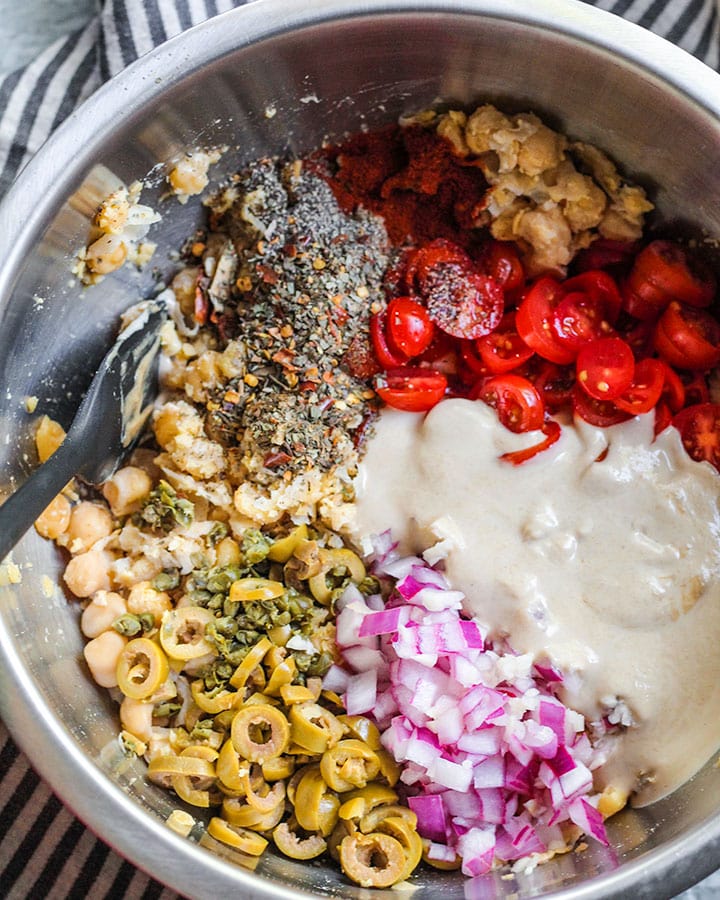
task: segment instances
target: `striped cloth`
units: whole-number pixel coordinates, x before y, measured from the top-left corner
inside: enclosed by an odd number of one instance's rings
[[[47,136],[102,83],[142,54],[176,34],[212,16],[242,4],[240,0],[105,0],[98,15],[83,29],[57,41],[28,66],[0,79],[0,197]],[[173,900],[178,896],[135,869],[84,828],[35,774],[0,723],[0,897],[13,900],[71,900],[123,898],[127,900]],[[659,33],[717,69],[720,63],[720,18],[714,0],[584,0]],[[693,889],[692,896],[717,896],[717,888]]]

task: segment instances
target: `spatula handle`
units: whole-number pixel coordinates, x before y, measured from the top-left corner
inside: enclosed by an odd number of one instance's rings
[[[19,489],[0,505],[0,563],[5,558],[51,501],[64,487],[78,471],[82,463],[82,453],[78,451],[77,443],[67,439],[44,464],[35,469]]]

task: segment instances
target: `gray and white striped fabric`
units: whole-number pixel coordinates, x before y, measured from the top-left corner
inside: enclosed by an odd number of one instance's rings
[[[243,4],[238,0],[104,0],[99,14],[83,29],[55,42],[27,67],[0,79],[0,197],[50,133],[103,83],[141,55],[176,34],[212,16]],[[73,900],[113,898],[172,900],[177,896],[124,861],[83,827],[34,773],[0,721],[0,898],[19,900]],[[720,65],[720,17],[715,0],[584,0],[659,33],[717,69]]]

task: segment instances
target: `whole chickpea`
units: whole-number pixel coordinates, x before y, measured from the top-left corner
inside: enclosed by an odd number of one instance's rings
[[[117,687],[117,680],[116,671],[119,658],[127,642],[126,638],[113,630],[107,630],[86,644],[83,653],[88,666],[95,681],[102,687]]]
[[[103,590],[96,593],[91,602],[84,610],[81,617],[81,629],[84,635],[89,638],[94,638],[110,628],[115,620],[127,612],[127,606],[123,597],[117,593]]]
[[[136,510],[140,500],[150,492],[152,485],[150,477],[143,469],[135,466],[125,466],[117,471],[103,486],[102,492],[109,505],[114,516],[124,516]]]
[[[156,591],[148,581],[141,581],[132,587],[129,594],[127,604],[128,611],[136,615],[141,615],[148,612],[154,616],[155,624],[159,624],[163,613],[171,608],[172,604],[167,593],[163,591]]]
[[[111,534],[113,527],[113,521],[109,510],[104,505],[87,501],[83,501],[72,508],[69,525],[63,539],[63,543],[67,546],[71,553],[76,554],[90,550],[95,543]]]
[[[82,598],[89,597],[99,591],[109,591],[111,586],[109,568],[115,558],[110,552],[103,550],[90,550],[79,554],[71,559],[66,568],[63,577],[68,588],[76,596]]]
[[[120,719],[123,726],[130,733],[144,742],[149,741],[152,735],[152,724],[153,704],[125,697],[120,705]]]

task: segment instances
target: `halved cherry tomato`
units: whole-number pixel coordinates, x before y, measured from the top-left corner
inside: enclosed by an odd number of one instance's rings
[[[637,242],[629,242],[598,238],[587,248],[580,251],[574,261],[573,265],[576,271],[581,272],[598,269],[615,271],[629,265],[636,253],[638,246]]]
[[[646,414],[656,407],[660,399],[666,379],[666,372],[669,368],[661,360],[646,358],[636,364],[631,384],[623,394],[615,399],[615,404],[619,409],[634,415]]]
[[[715,366],[720,362],[720,323],[710,314],[703,310],[672,301],[659,320],[654,331],[654,344],[658,353],[671,365],[681,369],[706,370]]]
[[[710,400],[708,382],[702,372],[695,372],[683,379],[685,394],[684,406],[689,406],[708,402]]]
[[[426,276],[420,293],[427,306],[429,317],[441,330],[455,337],[465,339],[476,339],[494,330],[501,321],[504,307],[504,295],[502,290],[489,276],[467,271],[455,264],[443,263],[435,266]]]
[[[434,335],[430,346],[418,357],[414,361],[415,365],[438,371],[448,376],[456,375],[460,369],[458,347],[459,342],[438,329],[434,329]]]
[[[405,363],[407,359],[401,352],[390,347],[386,334],[387,311],[384,310],[370,317],[369,326],[371,341],[376,358],[383,369],[397,368]]]
[[[664,369],[664,382],[661,397],[671,413],[675,413],[682,409],[686,402],[686,389],[685,385],[677,372],[663,360],[659,360]]]
[[[478,339],[475,344],[479,357],[488,372],[494,374],[502,374],[513,370],[531,358],[534,352],[518,334],[515,324],[515,315],[511,312],[504,315],[502,320],[496,330]]]
[[[559,280],[549,276],[543,276],[534,282],[525,295],[516,312],[516,328],[523,341],[544,359],[562,365],[572,362],[577,353],[563,345],[553,327],[553,313],[565,292]]]
[[[658,403],[655,409],[654,433],[656,437],[659,434],[672,424],[673,414],[667,403],[661,399]]]
[[[562,285],[564,295],[555,308],[552,319],[552,323],[559,340],[568,349],[576,354],[586,342],[614,334],[613,325],[617,320],[621,304],[621,297],[613,279],[606,272],[594,270],[585,272],[567,280]]]
[[[566,293],[580,292],[586,294],[591,302],[596,306],[602,309],[604,318],[612,324],[616,322],[622,306],[622,297],[615,281],[607,272],[598,269],[583,272],[565,280],[563,287]]]
[[[523,267],[514,244],[510,242],[504,242],[493,240],[483,249],[482,258],[483,270],[507,293],[514,292],[523,286],[525,279]]]
[[[413,358],[423,353],[431,345],[435,329],[424,306],[409,297],[395,297],[388,305],[386,320],[386,330],[390,345],[400,351],[408,358]]]
[[[428,369],[415,367],[398,367],[375,377],[375,391],[387,405],[400,410],[416,412],[422,412],[430,409],[443,398],[447,387],[447,378],[440,373]]]
[[[520,450],[507,452],[501,455],[501,459],[510,462],[515,465],[519,465],[527,461],[551,446],[559,439],[561,432],[561,427],[559,423],[552,419],[548,419],[543,425],[542,429],[545,439],[539,443],[530,447]]]
[[[655,320],[650,320],[638,321],[627,317],[627,321],[624,321],[618,329],[619,336],[623,338],[630,346],[637,361],[638,360],[654,354],[653,337],[655,325]]]
[[[710,462],[715,468],[720,470],[720,404],[714,403],[702,403],[686,407],[674,416],[672,423],[680,432],[683,445],[693,460]]]
[[[576,361],[577,382],[580,387],[593,398],[597,400],[614,400],[622,395],[632,384],[635,367],[635,363],[632,351],[627,343],[618,337],[607,337],[589,342],[581,348]]]
[[[575,369],[570,366],[560,366],[543,360],[543,364],[535,376],[531,378],[543,398],[546,408],[552,412],[557,412],[570,406],[572,401],[574,387],[576,382]]]
[[[439,238],[423,246],[414,248],[407,252],[401,262],[404,272],[403,277],[408,290],[412,293],[422,293],[428,276],[440,265],[451,264],[468,273],[476,271],[472,261],[463,248],[445,239]]]
[[[545,413],[543,401],[535,386],[528,379],[512,374],[491,377],[482,386],[478,395],[479,399],[496,409],[501,424],[515,433],[538,430],[543,426]]]
[[[577,384],[573,393],[573,410],[575,414],[590,424],[597,427],[608,427],[628,420],[631,416],[616,406],[614,402],[607,400],[597,400],[591,397],[582,389]]]
[[[476,377],[486,377],[492,374],[498,374],[491,371],[483,360],[478,351],[479,342],[469,341],[459,341],[461,360],[469,372]],[[478,340],[484,340],[484,338]]]
[[[674,300],[696,307],[704,307],[712,303],[716,290],[716,280],[710,268],[701,260],[678,244],[667,240],[655,240],[646,246],[637,256],[623,289],[624,308],[632,315],[640,319],[654,318]]]

